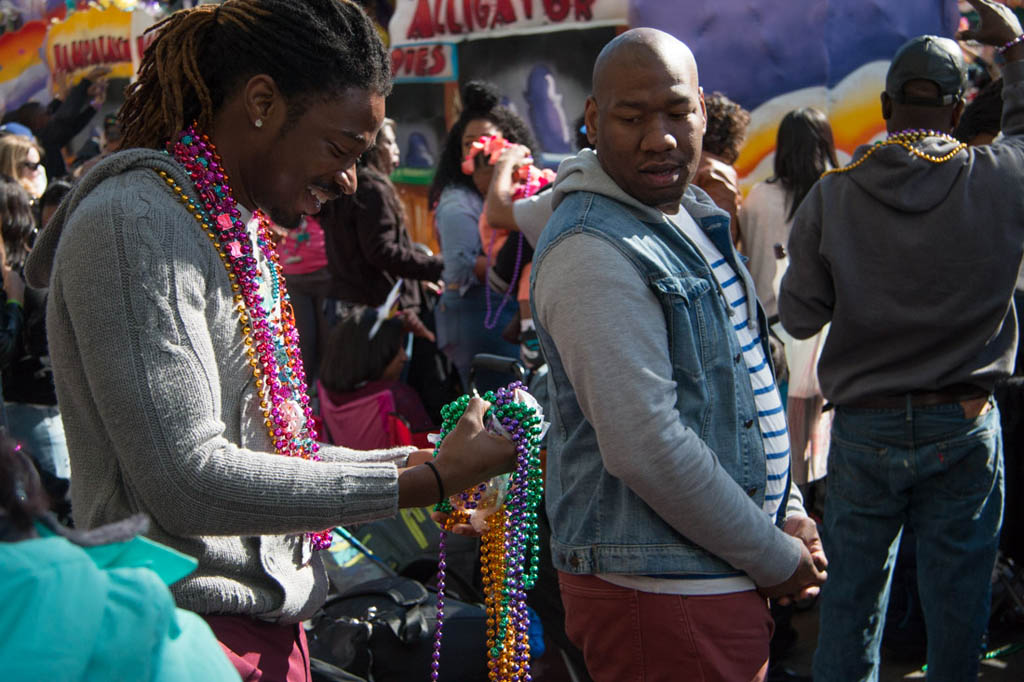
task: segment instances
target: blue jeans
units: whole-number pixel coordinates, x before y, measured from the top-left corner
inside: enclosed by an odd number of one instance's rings
[[[466,389],[473,358],[476,354],[487,353],[514,358],[519,357],[519,347],[502,339],[502,332],[515,316],[518,309],[518,302],[512,297],[506,302],[493,328],[489,330],[483,327],[487,309],[484,284],[471,287],[463,296],[456,291],[446,290],[442,295],[435,313],[437,332],[437,345],[457,369]],[[477,388],[481,394],[487,390],[492,390],[511,382],[513,377],[482,370],[477,377]],[[502,296],[491,291],[491,311],[492,317],[501,305]]]
[[[829,561],[829,577],[823,588],[820,605],[820,631],[813,672],[816,682],[878,680],[879,649],[894,565],[904,524],[912,528],[917,541],[918,587],[926,623],[928,680],[961,682],[976,679],[981,645],[989,614],[990,584],[1002,520],[1003,494],[1003,448],[998,408],[990,397],[987,412],[969,420],[959,403],[903,409],[869,409],[837,408],[829,456],[823,542]]]
[[[70,465],[64,430],[58,407],[18,403],[5,403],[10,433],[14,439],[24,446],[26,451],[42,469],[60,478],[70,479]]]

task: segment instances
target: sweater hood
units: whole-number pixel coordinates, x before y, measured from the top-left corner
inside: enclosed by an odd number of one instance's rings
[[[590,149],[583,149],[578,154],[564,160],[560,163],[557,175],[553,185],[552,208],[556,208],[568,194],[578,191],[585,191],[601,195],[619,202],[638,212],[643,219],[653,222],[661,222],[665,220],[665,215],[661,210],[644,204],[624,191],[607,174],[602,167],[596,153]]]
[[[48,286],[59,241],[65,226],[77,207],[101,184],[107,179],[130,171],[147,169],[166,172],[182,187],[191,189],[192,183],[185,170],[164,152],[150,149],[136,148],[118,152],[101,161],[84,176],[61,204],[49,222],[39,234],[25,265],[26,282],[32,287],[41,288]]]
[[[870,167],[870,173],[855,167],[844,173],[859,187],[880,203],[892,209],[911,214],[929,212],[945,200],[967,166],[969,155],[963,150],[947,162],[937,163],[919,157],[900,145],[891,144],[882,146],[865,145],[858,148],[851,161],[851,166],[870,154],[863,164]],[[931,157],[940,158],[952,152],[959,143],[946,138],[930,137],[914,145],[920,152]]]

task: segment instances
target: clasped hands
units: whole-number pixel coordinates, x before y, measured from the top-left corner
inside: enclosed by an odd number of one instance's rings
[[[801,541],[801,558],[794,573],[785,581],[777,585],[760,588],[761,594],[782,605],[815,597],[819,594],[821,586],[827,578],[827,570],[828,563],[815,521],[803,514],[788,517],[783,526],[783,532]]]

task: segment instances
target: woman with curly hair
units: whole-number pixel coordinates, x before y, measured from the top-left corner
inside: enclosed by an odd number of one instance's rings
[[[501,295],[487,291],[486,276],[488,253],[495,254],[500,246],[493,238],[483,243],[479,224],[494,167],[485,162],[475,164],[471,174],[465,173],[462,166],[473,142],[484,136],[497,135],[535,150],[536,145],[525,123],[509,109],[500,105],[498,91],[490,84],[474,81],[465,86],[462,93],[463,111],[446,138],[440,160],[429,194],[444,261],[442,277],[445,287],[437,312],[437,344],[454,364],[465,383],[474,355],[484,353],[518,357],[519,347],[502,339],[501,332],[515,317],[516,305],[507,306],[497,315]]]

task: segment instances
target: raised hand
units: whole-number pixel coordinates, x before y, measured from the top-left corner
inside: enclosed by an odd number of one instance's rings
[[[962,31],[957,34],[957,38],[961,40],[974,40],[987,45],[1002,46],[1022,34],[1021,24],[1010,7],[990,0],[967,0],[979,15],[979,27]]]

